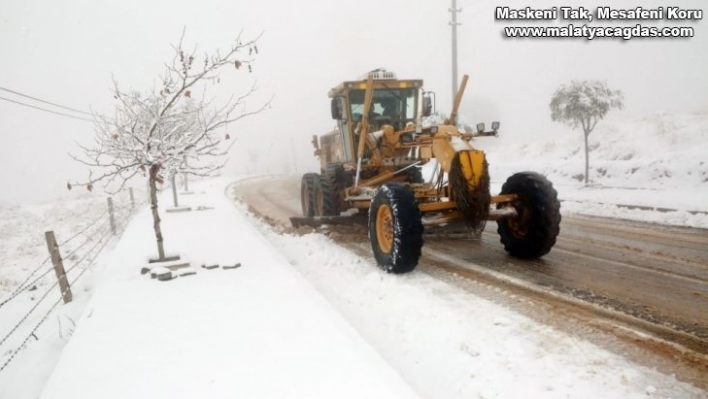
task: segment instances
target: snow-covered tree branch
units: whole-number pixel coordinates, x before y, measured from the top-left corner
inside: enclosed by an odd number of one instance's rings
[[[235,141],[221,131],[225,126],[261,112],[270,106],[270,101],[248,108],[246,103],[257,90],[255,84],[217,105],[216,98],[206,99],[206,82],[220,83],[219,73],[229,69],[234,72],[252,71],[253,58],[258,52],[257,39],[242,41],[240,35],[227,51],[217,51],[211,55],[207,54],[197,59],[197,49],[185,51],[183,33],[178,44],[174,46],[174,56],[159,79],[159,88],[144,92],[122,89],[114,78],[112,92],[117,105],[113,116],[94,115],[95,135],[93,145],[81,146],[83,154],[70,156],[90,168],[89,179],[74,185],[86,186],[90,191],[96,183],[103,183],[107,191],[118,191],[137,175],[146,176],[150,184],[151,198],[160,258],[164,258],[157,206],[156,184],[177,173],[208,176],[222,168],[226,161],[226,155]]]

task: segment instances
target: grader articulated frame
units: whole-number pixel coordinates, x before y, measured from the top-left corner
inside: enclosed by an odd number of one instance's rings
[[[423,90],[423,80],[398,80],[393,73],[383,70],[369,72],[362,80],[344,82],[330,91],[332,118],[338,123],[335,130],[320,137],[313,136],[315,151],[321,162],[321,173],[307,173],[302,177],[301,194],[303,217],[290,218],[293,226],[355,223],[364,219],[367,224],[374,257],[381,268],[391,273],[404,273],[414,270],[421,255],[424,230],[450,226],[461,226],[472,234],[481,232],[487,220],[497,221],[499,234],[506,251],[519,258],[537,258],[549,252],[555,243],[559,231],[560,209],[556,191],[545,177],[533,172],[517,173],[508,178],[499,195],[490,195],[490,178],[485,153],[473,147],[470,142],[477,137],[498,135],[499,122],[493,122],[491,131],[485,131],[484,124],[478,124],[476,133],[458,129],[457,113],[469,77],[465,75],[456,94],[451,115],[440,124],[424,123],[432,118],[433,96]],[[435,166],[429,180],[423,179],[420,167],[432,161]]]

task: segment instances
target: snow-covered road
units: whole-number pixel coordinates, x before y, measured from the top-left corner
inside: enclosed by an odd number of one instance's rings
[[[633,327],[708,354],[708,267],[708,234],[706,230],[668,227],[606,218],[581,217],[561,207],[564,215],[558,240],[554,249],[540,260],[520,260],[508,257],[500,246],[494,223],[489,224],[479,239],[469,240],[427,236],[420,267],[431,267],[466,276],[473,280],[490,280],[515,280],[515,285],[544,295],[548,290],[555,294],[546,299],[552,301],[559,295],[591,305],[588,310],[614,319],[621,317]],[[277,228],[289,228],[288,217],[299,215],[298,203],[292,203],[299,193],[299,176],[273,176],[239,182],[234,193]],[[371,256],[365,228],[351,234],[333,227],[335,240],[366,257]],[[617,313],[605,312],[607,308]]]
[[[678,386],[659,388],[651,381],[644,387],[630,385],[639,381],[628,377],[621,364],[629,365],[633,373],[645,374],[649,369],[582,339],[589,326],[573,326],[578,335],[551,326],[559,319],[540,323],[513,310],[534,305],[532,301],[481,283],[471,282],[477,286],[467,290],[458,277],[433,275],[426,269],[403,276],[386,275],[372,264],[367,243],[362,251],[356,251],[357,245],[346,245],[353,250],[334,246],[340,238],[334,240],[318,233],[295,236],[277,232],[269,225],[255,220],[265,235],[283,251],[295,268],[303,273],[318,289],[424,397],[464,398],[469,397],[676,397],[706,394],[700,390],[693,393],[673,391]],[[287,216],[288,211],[297,211],[291,196],[282,194],[297,185],[286,177],[272,177],[235,186],[232,195],[253,200],[255,194],[261,198],[257,205],[266,209],[265,215],[276,222]],[[652,370],[654,381],[664,380],[667,376]],[[279,209],[273,205],[286,198]],[[648,360],[640,354],[638,362]],[[599,342],[609,346],[613,342]]]

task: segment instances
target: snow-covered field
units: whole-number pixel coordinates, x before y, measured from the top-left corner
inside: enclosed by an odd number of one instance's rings
[[[225,191],[232,179],[199,182],[196,195],[181,197],[181,204],[214,208],[182,214],[162,214],[168,250],[188,256],[198,274],[163,283],[139,274],[139,267],[154,251],[150,215],[144,206],[132,220],[127,195],[116,199],[120,224],[126,232],[116,240],[109,236],[105,197],[94,195],[49,204],[0,206],[0,398],[193,397],[425,397],[429,398],[512,397],[703,398],[706,392],[526,317],[422,273],[394,277],[379,271],[369,260],[350,253],[319,233],[296,236],[279,233],[247,213],[246,206],[229,201],[235,193]],[[707,228],[708,224],[708,161],[705,157],[708,134],[708,111],[683,115],[657,115],[624,123],[603,122],[591,136],[592,185],[586,187],[575,177],[584,170],[580,134],[548,143],[488,147],[494,189],[498,189],[506,176],[525,169],[546,173],[560,193],[563,212],[614,217]],[[75,300],[48,313],[60,297],[44,240],[45,230],[54,230],[70,277]],[[235,270],[202,270],[201,263],[238,263],[243,265]],[[163,193],[160,204],[169,206],[171,193]],[[628,209],[629,204],[661,209]]]

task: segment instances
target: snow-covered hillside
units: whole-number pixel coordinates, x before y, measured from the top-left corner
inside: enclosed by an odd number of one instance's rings
[[[708,186],[708,109],[696,112],[681,114],[660,113],[632,120],[609,120],[600,122],[589,137],[590,159],[590,183],[606,186],[646,189],[692,189]],[[560,184],[581,182],[584,174],[584,149],[581,131],[569,131],[568,134],[551,141],[537,142],[495,148],[489,152],[490,162],[495,171],[521,170],[532,167]]]
[[[511,145],[486,141],[491,139],[480,139],[475,143],[487,151],[494,192],[499,189],[508,176],[519,171],[535,171],[546,175],[558,190],[563,213],[619,218],[674,225],[708,228],[708,109],[691,113],[677,114],[661,113],[630,120],[609,119],[601,122],[590,136],[590,185],[582,183],[585,163],[582,132],[570,131],[565,135],[554,140]]]

